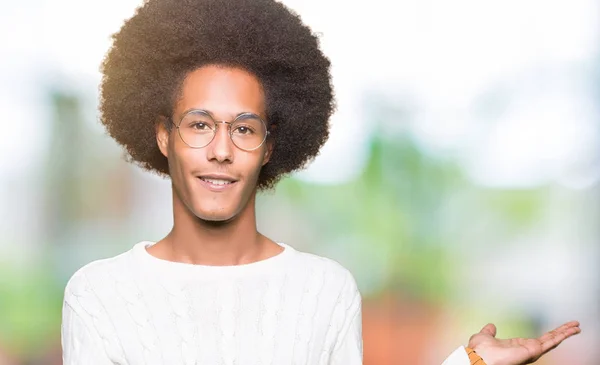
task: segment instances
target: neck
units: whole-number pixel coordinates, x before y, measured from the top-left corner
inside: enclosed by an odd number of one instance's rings
[[[230,220],[225,222],[213,222],[200,219],[183,204],[174,191],[173,194],[174,226],[170,233],[162,240],[156,244],[156,254],[171,261],[183,262],[192,264],[218,266],[247,264],[261,259],[268,240],[258,232],[256,227],[255,200],[256,194],[253,195],[241,212]]]

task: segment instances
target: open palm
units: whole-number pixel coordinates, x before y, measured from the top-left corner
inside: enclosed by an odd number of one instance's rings
[[[480,332],[472,336],[469,341],[469,347],[475,350],[478,355],[485,361],[486,365],[521,365],[533,363],[543,355],[559,345],[565,339],[581,332],[578,321],[572,321],[546,333],[537,339],[521,338],[506,339],[504,340],[495,338],[496,334],[496,329],[495,325],[491,324],[486,325]]]

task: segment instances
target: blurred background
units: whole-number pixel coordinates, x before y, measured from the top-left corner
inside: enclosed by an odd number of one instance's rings
[[[500,337],[536,336],[570,319],[581,320],[583,332],[538,362],[547,365],[600,365],[600,48],[600,2],[591,0],[454,0],[372,0],[365,2],[286,0],[320,36],[323,49],[331,60],[339,109],[332,120],[332,134],[322,153],[308,169],[281,182],[275,191],[259,196],[259,225],[262,232],[297,249],[333,258],[354,272],[364,299],[364,362],[368,365],[405,364],[439,365],[447,355],[490,321],[498,326]],[[110,44],[109,38],[141,2],[137,0],[40,0],[0,2],[0,104],[2,139],[0,151],[0,365],[60,364],[60,326],[63,289],[70,276],[85,263],[121,253],[141,240],[160,240],[172,224],[169,182],[125,163],[120,148],[105,134],[97,116],[99,65]]]

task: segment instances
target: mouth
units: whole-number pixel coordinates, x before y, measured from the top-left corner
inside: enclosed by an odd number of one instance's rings
[[[227,189],[233,186],[236,182],[238,181],[228,176],[205,175],[203,176],[197,176],[203,186],[207,188],[212,191],[222,191]]]

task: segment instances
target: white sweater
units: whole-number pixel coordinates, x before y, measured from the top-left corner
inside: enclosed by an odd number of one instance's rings
[[[221,364],[253,365],[257,364],[292,365],[357,365],[362,363],[361,297],[352,274],[334,260],[298,251],[285,243],[283,252],[268,259],[244,265],[226,266],[193,265],[162,260],[151,255],[145,250],[153,242],[140,242],[127,252],[111,258],[95,261],[76,271],[66,286],[63,306],[62,339],[64,365],[112,364],[131,365]],[[463,347],[459,347],[442,365],[470,365]]]

